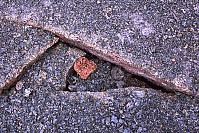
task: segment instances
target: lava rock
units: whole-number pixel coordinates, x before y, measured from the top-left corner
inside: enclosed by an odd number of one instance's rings
[[[74,66],[74,70],[80,75],[82,79],[86,79],[97,67],[97,66],[93,61],[89,60],[88,59],[84,57],[80,57],[75,63]]]
[[[20,76],[25,72],[27,68],[37,61],[45,52],[45,51],[57,42],[59,40],[53,34],[47,31],[43,31],[42,29],[38,29],[32,26],[30,26],[26,24],[20,24],[6,20],[6,19],[0,17],[0,37],[1,35],[0,42],[0,70],[1,74],[0,79],[0,93],[2,92],[1,91],[9,88],[14,85],[17,81],[19,76]],[[19,89],[18,86],[17,89]]]

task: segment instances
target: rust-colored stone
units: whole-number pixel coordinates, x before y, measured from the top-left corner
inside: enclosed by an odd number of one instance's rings
[[[82,79],[87,79],[87,78],[97,67],[97,66],[93,61],[89,60],[88,59],[84,57],[80,57],[75,63],[74,66],[74,70],[80,75]]]

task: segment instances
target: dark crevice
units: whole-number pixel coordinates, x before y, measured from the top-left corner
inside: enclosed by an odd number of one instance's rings
[[[165,93],[174,93],[174,91],[170,91],[149,81],[149,80],[143,77],[132,74],[128,72],[123,68],[107,61],[105,61],[100,58],[99,58],[96,56],[87,52],[87,54],[83,57],[85,57],[89,60],[90,60],[94,61],[97,65],[98,66],[94,72],[86,79],[81,79],[80,77],[74,69],[72,66],[67,75],[66,88],[65,87],[64,91],[76,92],[79,91],[83,91],[100,92],[105,91],[109,89],[114,89],[118,88],[119,89],[116,83],[113,82],[124,82],[124,84],[122,88],[129,87],[134,86],[132,87],[150,88],[158,90],[160,90]],[[122,80],[118,80],[113,78],[112,79],[111,70],[115,68],[117,68],[120,70],[124,73],[124,78],[123,76]],[[73,87],[75,87],[75,89],[71,89],[71,85]],[[103,68],[109,67],[108,70],[107,70]],[[106,82],[108,81],[112,81],[110,83]],[[107,86],[107,88],[104,88],[102,87]],[[75,82],[73,78],[75,78],[76,81]],[[80,88],[86,88],[86,90]],[[103,75],[104,76],[99,76],[99,75]],[[102,72],[99,71],[104,71]]]
[[[114,89],[119,88],[115,82],[120,82],[116,79],[112,79],[111,76],[111,72],[110,72],[113,68],[117,68],[123,71],[124,75],[124,78],[121,80],[119,81],[124,82],[124,84],[122,88],[133,86],[134,87],[148,88],[152,88],[157,90],[161,90],[162,92],[169,93],[174,93],[174,91],[170,90],[167,89],[152,82],[148,79],[144,77],[137,75],[131,73],[126,71],[125,68],[122,67],[115,64],[102,59],[102,58],[92,54],[87,51],[88,50],[82,49],[72,44],[66,42],[60,39],[59,40],[59,41],[55,43],[52,47],[48,48],[44,53],[39,56],[33,61],[27,65],[15,80],[9,87],[9,89],[3,90],[3,93],[1,94],[5,94],[8,93],[11,89],[11,88],[16,86],[16,84],[21,78],[28,69],[35,63],[43,59],[43,56],[47,53],[55,48],[60,42],[64,43],[68,46],[72,48],[76,48],[80,49],[86,53],[85,57],[90,60],[93,60],[99,66],[101,65],[101,68],[107,64],[111,65],[110,66],[109,70],[107,70],[108,73],[107,78],[102,79],[103,83],[102,81],[103,84],[99,84],[100,79],[100,77],[98,81],[97,76],[97,72],[100,74],[98,71],[101,71],[99,67],[88,77],[88,79],[84,80],[80,78],[80,77],[76,72],[73,67],[70,68],[67,75],[66,76],[66,87],[61,89],[64,91],[75,92],[79,91],[83,91],[100,92],[105,91],[109,89]],[[71,81],[71,77],[76,77],[77,81],[79,81],[79,83],[77,87],[87,87],[86,90],[72,90],[68,88],[72,85]],[[94,78],[94,83],[90,85],[95,87],[93,88],[88,86],[85,86],[85,85],[88,80],[88,84],[89,83],[93,81]],[[105,86],[105,88],[94,88],[97,87],[98,86]],[[108,80],[110,81],[110,84],[105,82]]]
[[[66,91],[73,92],[68,88],[70,84],[68,80],[70,76],[74,75],[76,73],[74,69],[72,68],[74,67],[71,67],[68,72],[66,76],[66,87],[62,89],[64,90],[62,91]]]
[[[71,39],[67,38],[66,38],[62,35],[58,33],[55,33],[60,39],[62,42],[69,43],[70,45],[70,46],[78,48],[87,53],[89,53],[98,57],[99,58],[110,62],[125,69],[125,71],[126,71],[132,74],[137,76],[142,77],[152,83],[164,89],[162,90],[166,90],[170,92],[174,92],[177,91],[182,92],[189,95],[192,95],[187,88],[183,88],[175,86],[173,83],[166,81],[163,79],[157,78],[153,75],[146,71],[141,68],[136,67],[138,66],[133,66],[121,58],[119,57],[117,57],[111,54],[106,54],[101,51],[87,45],[80,41],[75,41]]]
[[[121,58],[117,56],[110,54],[103,53],[101,50],[98,50],[93,47],[87,45],[80,40],[81,41],[76,41],[66,37],[58,32],[54,31],[53,33],[58,37],[59,37],[61,41],[68,44],[69,46],[78,48],[88,53],[90,53],[98,57],[98,58],[102,58],[102,59],[110,62],[123,68],[130,73],[137,76],[142,78],[146,80],[146,82],[151,82],[149,83],[153,85],[151,86],[159,86],[156,88],[163,88],[160,90],[165,90],[171,92],[181,92],[189,95],[193,95],[194,96],[189,90],[188,88],[180,87],[177,86],[172,83],[172,82],[164,80],[165,79],[158,78],[155,76],[138,67],[134,65],[130,64]],[[35,24],[28,23],[24,23],[38,28],[49,31],[53,32],[52,31],[48,29],[44,29],[43,27],[34,25]],[[25,22],[20,22],[23,23]]]

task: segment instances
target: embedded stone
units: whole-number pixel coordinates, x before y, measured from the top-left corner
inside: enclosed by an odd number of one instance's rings
[[[97,66],[92,60],[88,60],[88,59],[84,57],[80,57],[75,63],[74,66],[74,70],[80,75],[82,79],[87,79],[90,74],[97,68]]]

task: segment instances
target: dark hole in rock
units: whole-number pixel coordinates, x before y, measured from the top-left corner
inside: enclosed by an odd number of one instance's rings
[[[67,76],[66,87],[64,90],[65,91],[75,92],[80,91],[85,91],[96,92],[105,91],[109,89],[116,89],[128,87],[132,86],[136,87],[147,88],[152,88],[157,90],[161,90],[164,92],[168,92],[167,90],[161,87],[154,84],[146,79],[146,78],[134,75],[127,72],[122,68],[102,59],[97,57],[94,55],[87,53],[85,57],[90,60],[94,61],[97,66],[97,67],[93,73],[91,73],[87,79],[82,79],[77,73],[72,66]]]

